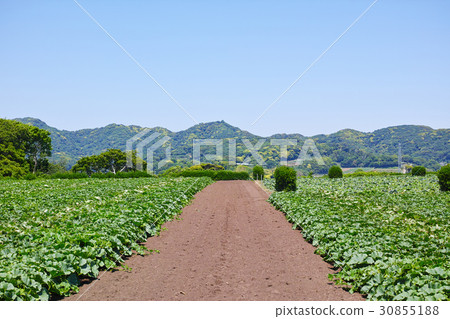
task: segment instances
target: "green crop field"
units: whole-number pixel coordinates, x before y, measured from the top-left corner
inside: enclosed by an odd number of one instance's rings
[[[108,269],[123,261],[122,257],[131,255],[133,251],[144,254],[145,249],[138,243],[159,232],[161,224],[173,218],[192,198],[194,194],[212,182],[210,178],[177,179],[161,178],[118,179],[97,180],[93,179],[67,180],[46,180],[26,181],[0,180],[0,300],[47,300],[53,296],[66,296],[78,290],[79,280],[84,277],[97,278],[100,269]]]
[[[339,283],[351,286],[351,291],[358,291],[366,295],[369,300],[448,300],[450,296],[450,193],[439,191],[436,176],[417,177],[405,176],[395,176],[344,178],[331,180],[326,178],[302,178],[298,180],[298,190],[294,192],[274,192],[269,199],[274,206],[284,212],[295,228],[300,228],[304,237],[318,247],[316,251],[340,270],[337,274],[329,276]],[[265,183],[268,188],[273,188],[273,180]]]

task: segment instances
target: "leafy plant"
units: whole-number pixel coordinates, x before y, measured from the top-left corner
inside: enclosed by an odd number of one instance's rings
[[[275,183],[275,190],[278,191],[295,191],[297,187],[296,182],[297,176],[296,171],[292,168],[285,166],[280,166],[275,169],[274,173]]]

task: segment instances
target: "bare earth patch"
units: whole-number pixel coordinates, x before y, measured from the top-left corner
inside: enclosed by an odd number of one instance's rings
[[[298,230],[292,230],[292,225],[287,221],[282,213],[274,209],[267,201],[268,196],[254,181],[218,181],[197,194],[193,202],[182,211],[181,220],[174,220],[163,225],[167,228],[160,236],[150,238],[146,243],[147,248],[160,250],[159,254],[132,257],[126,261],[126,265],[131,267],[131,271],[115,271],[100,274],[101,278],[81,287],[79,293],[63,300],[364,300],[359,294],[351,294],[331,283],[326,276],[334,271],[331,266],[314,253],[315,248],[305,241]]]

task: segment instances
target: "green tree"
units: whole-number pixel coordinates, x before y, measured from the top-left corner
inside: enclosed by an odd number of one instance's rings
[[[0,176],[11,176],[15,177],[23,175],[29,171],[28,164],[25,157],[25,143],[27,139],[27,134],[28,126],[11,120],[0,119]]]
[[[63,158],[60,158],[58,161],[54,162],[49,162],[49,164],[47,172],[48,174],[52,174],[63,173],[67,171],[67,160]]]
[[[32,172],[35,174],[39,165],[43,165],[48,164],[46,157],[51,156],[51,152],[52,148],[51,143],[50,132],[38,128],[32,125],[28,131],[28,138],[26,144],[26,153],[29,160],[33,168]]]
[[[78,160],[76,164],[72,167],[71,171],[76,173],[80,172],[84,172],[90,175],[93,173],[102,173],[111,172],[115,174],[122,171],[127,170],[135,170],[137,159],[135,150],[132,155],[133,168],[127,168],[127,153],[124,152],[118,149],[108,149],[108,150],[98,155],[95,155],[84,157]],[[143,167],[145,171],[147,163],[143,160]]]
[[[25,175],[27,172],[27,170],[17,162],[11,160],[7,158],[0,155],[0,177],[19,177]]]
[[[295,191],[297,187],[296,184],[297,174],[295,170],[293,168],[285,166],[280,166],[275,169],[274,173],[275,181],[275,190],[278,191]]]
[[[253,175],[253,179],[257,180],[261,180],[264,179],[264,170],[262,166],[258,165],[257,165],[253,167],[253,172],[252,170]]]
[[[50,134],[47,130],[40,129],[34,126],[23,124],[19,122],[11,120],[0,119],[0,176],[13,176],[17,177],[28,173],[31,166],[33,174],[40,170],[45,170],[48,166],[48,161],[46,157],[51,155],[51,141]]]
[[[123,171],[126,167],[126,153],[118,149],[108,149],[107,151],[99,155],[101,163],[102,163],[104,169],[108,170],[115,174],[120,171]]]
[[[84,172],[90,175],[93,173],[101,172],[105,171],[105,165],[106,165],[101,154],[99,155],[95,155],[84,157],[83,157],[77,161],[77,163],[73,166],[71,170],[76,173],[80,172]]]

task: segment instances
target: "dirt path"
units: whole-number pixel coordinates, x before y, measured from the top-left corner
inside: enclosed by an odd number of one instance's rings
[[[266,202],[268,195],[252,181],[221,181],[210,185],[198,194],[192,204],[184,209],[180,219],[165,223],[167,230],[162,232],[160,236],[149,239],[146,244],[150,249],[158,249],[161,253],[145,256],[132,256],[126,263],[133,270],[101,273],[101,278],[81,287],[79,294],[69,297],[64,300],[362,300],[361,295],[353,295],[331,284],[326,277],[332,271],[331,266],[314,253],[314,247],[305,241],[298,230],[292,230],[291,224],[287,222],[283,214]]]

